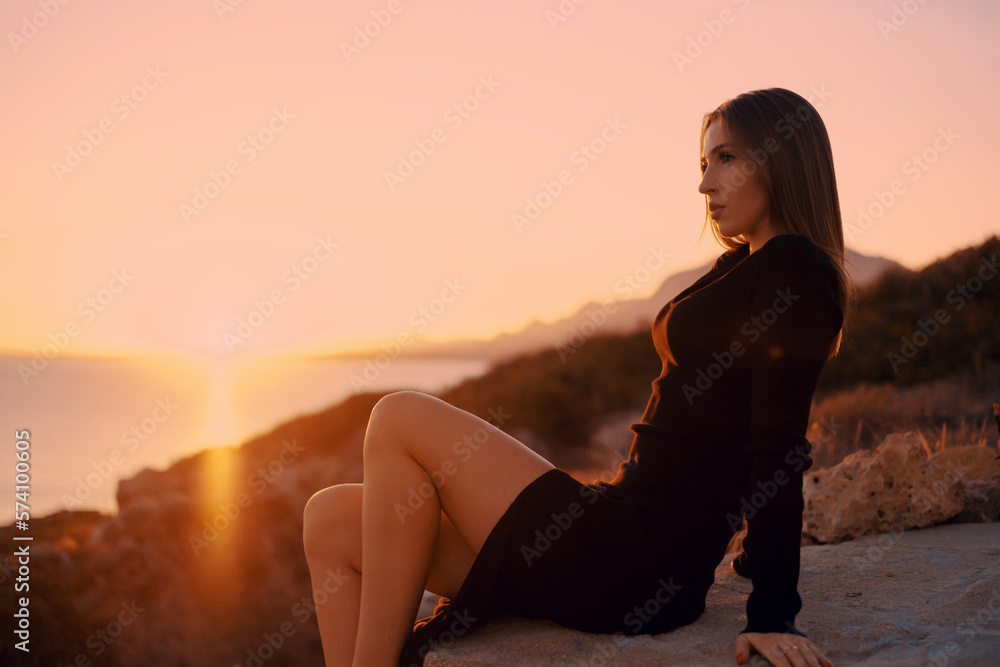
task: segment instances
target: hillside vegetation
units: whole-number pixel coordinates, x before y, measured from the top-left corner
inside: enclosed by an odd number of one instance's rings
[[[994,236],[977,247],[966,248],[919,271],[892,269],[856,293],[840,353],[825,366],[817,391],[813,420],[820,423],[811,435],[834,445],[829,448],[837,456],[822,456],[823,464],[830,465],[855,448],[873,446],[884,435],[895,430],[919,430],[944,434],[937,439],[964,437],[970,445],[987,436],[991,400],[1000,400],[1000,256],[1000,239]],[[551,348],[498,364],[483,376],[468,381],[441,395],[444,399],[481,416],[500,406],[512,416],[504,429],[529,431],[553,448],[555,457],[588,447],[595,431],[614,413],[641,412],[661,366],[646,328],[629,335],[595,335],[581,342],[570,352]]]
[[[961,250],[918,271],[891,269],[857,294],[841,353],[825,367],[820,387],[823,391],[866,383],[891,382],[898,385],[910,385],[957,374],[981,380],[1000,375],[1000,240],[995,235],[979,246]]]

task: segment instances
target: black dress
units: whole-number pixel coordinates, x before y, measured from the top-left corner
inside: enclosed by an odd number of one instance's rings
[[[721,255],[706,274],[664,306],[653,323],[653,342],[663,364],[640,424],[631,425],[635,436],[628,457],[610,483],[581,484],[557,468],[544,473],[521,492],[492,530],[455,599],[443,598],[432,617],[418,621],[401,654],[400,666],[420,665],[434,643],[444,646],[496,616],[507,614],[551,620],[568,627],[596,633],[657,634],[693,622],[704,610],[706,596],[729,540],[747,518],[748,532],[742,543],[753,588],[747,603],[747,623],[742,632],[798,632],[793,623],[802,603],[797,591],[802,513],[802,472],[812,464],[805,434],[813,391],[843,317],[837,298],[837,275],[823,252],[803,235],[775,236],[752,254],[746,245]]]

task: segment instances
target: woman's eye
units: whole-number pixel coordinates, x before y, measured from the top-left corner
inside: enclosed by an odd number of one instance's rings
[[[720,163],[725,164],[736,158],[733,154],[725,152],[719,152],[718,156]],[[707,169],[707,161],[703,161],[700,166],[702,175]]]

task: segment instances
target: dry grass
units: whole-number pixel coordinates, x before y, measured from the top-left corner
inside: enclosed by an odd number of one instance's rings
[[[951,446],[972,445],[998,447],[997,427],[992,410],[992,403],[1000,399],[1000,380],[977,381],[958,379],[943,379],[938,381],[905,387],[889,385],[861,385],[853,389],[830,394],[814,402],[810,417],[809,438],[813,445],[814,469],[836,464],[851,452],[875,447],[890,433],[912,431],[919,432],[929,453]]]

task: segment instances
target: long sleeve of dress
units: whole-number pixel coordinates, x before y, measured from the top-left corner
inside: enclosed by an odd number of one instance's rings
[[[822,253],[798,237],[777,237],[760,248],[753,277],[751,317],[742,330],[750,342],[751,366],[751,439],[746,451],[751,457],[750,496],[743,505],[748,528],[743,544],[749,565],[753,588],[747,603],[747,625],[742,632],[799,632],[793,624],[802,604],[797,590],[803,505],[802,472],[812,464],[805,435],[812,396],[833,339],[844,320],[836,298],[835,275]]]

